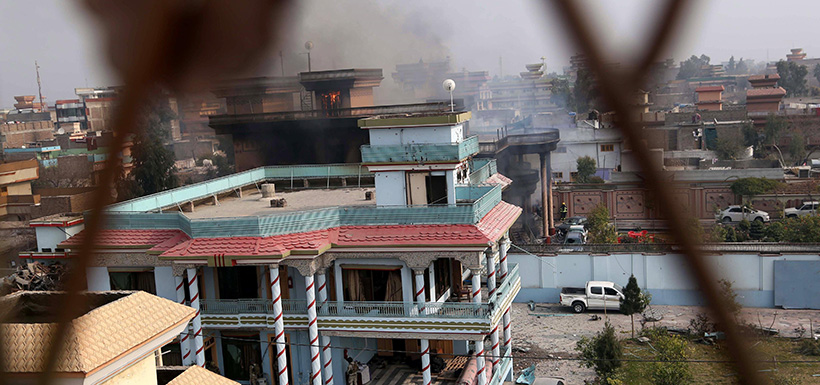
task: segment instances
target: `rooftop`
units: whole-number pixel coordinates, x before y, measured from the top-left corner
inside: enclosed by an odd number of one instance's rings
[[[358,120],[359,127],[364,129],[381,128],[393,128],[405,126],[422,126],[445,125],[450,125],[461,124],[471,119],[471,112],[427,112],[399,114],[379,115]]]
[[[746,94],[747,98],[750,97],[755,97],[778,96],[786,96],[786,90],[780,86],[775,88],[765,88],[747,89]]]
[[[168,383],[167,385],[200,385],[204,384],[213,385],[239,385],[239,383],[224,377],[200,366],[194,365],[187,369],[181,374]]]
[[[370,188],[351,187],[353,188],[321,189],[313,189],[282,192],[276,191],[275,198],[285,198],[287,206],[283,207],[271,207],[270,202],[271,198],[263,198],[259,191],[245,192],[242,198],[234,197],[218,198],[219,205],[214,205],[210,202],[196,206],[194,212],[185,212],[184,215],[191,219],[269,215],[278,213],[303,211],[340,206],[375,206],[375,200],[365,200],[365,191],[375,191]]]
[[[159,336],[187,323],[194,315],[195,309],[142,292],[85,292],[87,305],[80,316],[71,321],[71,331],[62,347],[56,367],[56,372],[81,373],[90,373],[142,346],[153,341]],[[5,371],[16,373],[35,373],[41,370],[56,326],[54,316],[56,309],[64,303],[65,292],[30,292],[22,291],[0,298],[0,303],[5,311],[2,315],[6,322],[0,326],[5,340],[0,348],[5,359],[0,363]]]

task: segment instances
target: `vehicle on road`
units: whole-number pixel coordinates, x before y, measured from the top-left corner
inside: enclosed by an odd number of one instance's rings
[[[769,222],[770,218],[769,213],[744,206],[734,205],[733,206],[729,206],[725,209],[718,212],[715,216],[716,221],[726,224],[735,222],[739,222],[743,220],[765,222]]]
[[[808,202],[803,202],[802,206],[794,208],[786,208],[784,211],[785,216],[788,218],[793,218],[800,217],[808,215],[817,215],[820,208],[820,202],[814,201]]]
[[[622,287],[612,282],[604,281],[588,281],[585,287],[563,287],[560,294],[560,303],[562,306],[571,307],[574,313],[582,313],[588,309],[599,310],[619,310],[621,301],[624,297]]]
[[[571,226],[578,225],[585,226],[587,218],[582,216],[574,216],[568,218],[556,227],[556,230],[561,233],[564,234],[568,232]]]

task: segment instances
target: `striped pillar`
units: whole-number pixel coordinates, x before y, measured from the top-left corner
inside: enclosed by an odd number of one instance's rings
[[[191,339],[189,339],[189,328],[187,325],[180,335],[180,350],[182,358],[182,362],[183,366],[190,366],[192,363],[191,349],[190,345]],[[174,276],[175,281],[177,302],[182,305],[185,305],[185,291],[184,293],[185,278],[181,276]]]
[[[510,312],[511,308],[507,308],[507,309],[503,315],[502,320],[503,324],[503,328],[504,350],[505,352],[511,349],[511,319]]]
[[[487,385],[487,381],[485,369],[484,344],[483,339],[480,341],[475,341],[475,349],[476,359],[478,367],[477,372],[478,381],[477,385]],[[481,282],[480,269],[472,269],[472,299],[473,303],[480,304],[482,303],[481,288]]]
[[[477,376],[478,380],[476,385],[487,385],[487,379],[485,369],[484,344],[483,339],[480,341],[475,341],[475,353],[477,364]]]
[[[491,300],[497,289],[496,278],[496,268],[494,254],[492,249],[488,249],[485,253],[486,261],[487,276],[488,296],[488,300]]]
[[[190,299],[190,306],[196,310],[196,314],[192,322],[193,324],[193,334],[195,353],[195,362],[197,366],[205,367],[204,344],[202,330],[199,294],[198,289],[197,268],[187,268],[187,276]]]
[[[491,346],[492,356],[491,360],[493,363],[494,372],[498,366],[500,361],[500,356],[499,335],[498,324],[495,324],[491,332],[491,340],[492,348]]]
[[[279,385],[289,385],[286,349],[286,342],[284,334],[283,311],[281,293],[279,269],[278,265],[269,265],[270,277],[270,284],[273,301],[274,322],[275,342],[277,365],[279,381]]]
[[[510,247],[511,243],[509,239],[505,237],[501,241],[499,246],[500,260],[500,280],[503,282],[509,272],[507,258],[507,253]]]
[[[480,269],[472,269],[472,282],[471,287],[472,295],[471,293],[472,302],[480,304],[482,302],[481,289],[481,282]]]
[[[423,378],[422,385],[430,385],[432,380],[430,364],[429,345],[429,341],[425,339],[420,339],[420,346]],[[416,297],[419,309],[419,314],[421,315],[425,314],[426,303],[425,288],[425,278],[423,270],[414,270],[416,287]]]
[[[332,353],[331,346],[331,340],[329,336],[322,335],[320,339],[322,350],[322,361],[325,381],[325,385],[333,385]],[[320,309],[326,307],[328,296],[327,297],[326,276],[324,272],[318,272],[316,279],[318,286],[318,305]]]
[[[314,274],[305,275],[306,296],[308,317],[308,325],[311,365],[311,381],[312,385],[322,385],[320,352],[318,330],[315,292],[314,283]]]

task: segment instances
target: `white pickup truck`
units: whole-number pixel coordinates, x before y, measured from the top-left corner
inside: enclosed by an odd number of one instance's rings
[[[619,310],[620,306],[620,301],[624,298],[622,287],[612,282],[602,281],[588,281],[585,288],[573,287],[563,287],[560,294],[560,305],[570,307],[576,313],[583,313],[586,309],[611,310]]]

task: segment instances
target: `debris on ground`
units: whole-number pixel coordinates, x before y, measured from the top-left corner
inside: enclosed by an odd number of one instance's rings
[[[596,314],[594,314],[590,316],[589,321],[597,321],[601,319],[601,317]]]
[[[26,264],[22,264],[18,266],[16,271],[8,276],[2,278],[2,282],[0,282],[0,295],[4,295],[23,290],[30,291],[49,291],[60,290],[60,282],[66,270],[64,265],[60,263],[45,264],[40,262],[34,262]]]

